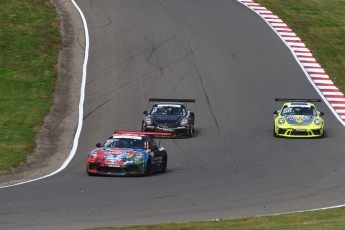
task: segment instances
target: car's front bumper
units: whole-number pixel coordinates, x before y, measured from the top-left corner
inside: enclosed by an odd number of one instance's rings
[[[283,126],[275,125],[275,129],[274,131],[276,136],[284,137],[303,138],[307,138],[322,137],[323,135],[324,130],[322,126],[315,127],[297,126]]]
[[[99,175],[120,176],[140,175],[144,175],[145,173],[145,164],[136,164],[120,165],[112,166],[104,164],[96,163],[88,163],[87,166],[87,173],[93,175]]]
[[[189,134],[190,128],[189,126],[165,126],[161,125],[155,126],[150,126],[146,125],[145,127],[144,125],[144,131],[151,132],[163,132],[170,133],[174,136],[178,136],[187,135]]]

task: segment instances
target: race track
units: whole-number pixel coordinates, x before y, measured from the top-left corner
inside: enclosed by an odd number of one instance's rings
[[[345,157],[344,128],[324,103],[317,104],[318,109],[325,112],[326,134],[325,139],[286,139],[273,137],[273,112],[282,105],[274,101],[276,97],[299,98],[320,98],[287,47],[261,18],[235,0],[96,0],[76,0],[85,15],[90,35],[90,47],[85,94],[83,126],[76,155],[66,169],[52,177],[22,185],[0,189],[0,229],[79,229],[104,226],[117,226],[207,220],[279,213],[320,208],[344,204],[345,180]],[[86,175],[85,166],[87,152],[117,129],[139,130],[143,116],[142,111],[149,109],[149,97],[180,98],[193,98],[197,102],[188,106],[196,115],[196,132],[194,138],[178,139],[165,139],[160,142],[167,150],[169,157],[167,174],[155,174],[150,177],[91,177]]]

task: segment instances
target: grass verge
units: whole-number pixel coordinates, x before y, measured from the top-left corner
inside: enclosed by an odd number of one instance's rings
[[[314,56],[340,90],[345,94],[345,16],[345,0],[309,0],[305,1],[297,0],[254,0],[258,3],[270,10],[276,15],[280,17],[297,35],[306,45],[310,49]]]
[[[28,155],[31,154],[35,146],[35,140],[38,129],[43,124],[44,118],[49,111],[52,103],[52,94],[54,90],[57,76],[56,66],[58,61],[58,52],[61,42],[59,30],[59,20],[58,15],[49,0],[1,0],[0,15],[0,132],[0,173],[11,169],[17,167],[25,162]]]
[[[261,217],[241,218],[237,219],[213,221],[198,222],[194,222],[175,224],[153,225],[125,227],[113,228],[109,227],[97,228],[91,230],[196,230],[194,229],[201,230],[327,230],[343,230],[345,225],[345,208],[337,208],[328,210],[298,213]]]

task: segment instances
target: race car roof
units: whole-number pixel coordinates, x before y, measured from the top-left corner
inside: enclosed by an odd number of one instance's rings
[[[293,103],[288,102],[283,104],[286,105],[289,107],[308,107],[315,106],[311,103],[298,103],[300,102],[296,103],[292,102]]]
[[[111,139],[117,138],[124,139],[134,139],[139,140],[143,139],[143,137],[139,135],[129,135],[123,134],[125,135],[121,134],[113,134],[112,138]]]
[[[184,105],[179,103],[164,102],[162,103],[156,103],[154,107],[180,107]]]

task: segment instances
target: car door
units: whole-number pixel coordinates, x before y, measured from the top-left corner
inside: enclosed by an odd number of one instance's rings
[[[161,150],[160,152],[159,147],[154,140],[155,139],[150,138],[149,141],[150,151],[151,151],[150,153],[152,160],[151,170],[153,171],[157,171],[161,170],[162,157]]]

